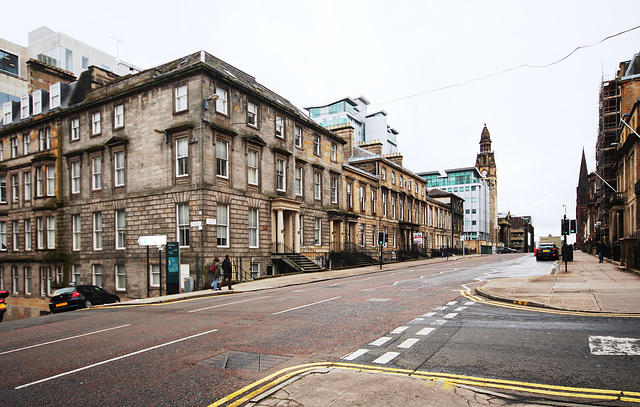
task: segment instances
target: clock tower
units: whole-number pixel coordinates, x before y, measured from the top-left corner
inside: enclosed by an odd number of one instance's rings
[[[494,153],[492,150],[492,144],[489,131],[485,123],[481,134],[480,145],[480,150],[476,160],[476,167],[489,187],[489,196],[490,202],[489,209],[490,223],[489,221],[490,231],[490,242],[498,243],[499,235],[498,233],[499,229],[497,214],[497,172]]]

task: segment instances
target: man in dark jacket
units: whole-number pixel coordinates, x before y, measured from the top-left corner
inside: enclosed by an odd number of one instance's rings
[[[227,254],[222,262],[223,280],[220,287],[224,287],[225,283],[229,286],[229,290],[232,290],[231,284],[232,276],[232,267],[230,259],[230,256]]]

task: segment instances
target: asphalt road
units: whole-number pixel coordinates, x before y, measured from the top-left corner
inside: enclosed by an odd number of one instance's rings
[[[3,369],[0,393],[14,405],[111,405],[116,406],[207,405],[279,369],[304,363],[336,361],[530,382],[552,385],[640,391],[636,356],[593,356],[589,346],[591,336],[638,337],[638,320],[578,316],[499,307],[460,296],[490,278],[548,274],[553,263],[537,262],[530,254],[488,256],[457,261],[403,269],[245,294],[218,296],[152,306],[83,310],[0,324],[0,363]]]

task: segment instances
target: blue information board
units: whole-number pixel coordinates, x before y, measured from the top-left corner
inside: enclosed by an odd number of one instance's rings
[[[166,290],[167,294],[175,294],[179,293],[179,242],[167,242],[166,247],[166,258],[167,262],[166,279]]]

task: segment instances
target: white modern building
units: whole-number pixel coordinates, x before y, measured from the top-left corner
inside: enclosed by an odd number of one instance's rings
[[[370,113],[367,112],[367,107],[370,103],[366,98],[360,96],[356,98],[346,97],[325,105],[314,106],[305,108],[312,119],[322,126],[329,129],[341,127],[348,125],[354,127],[354,146],[375,142],[381,142],[383,145],[383,154],[392,154],[398,152],[398,148],[397,139],[398,131],[388,125],[387,118],[387,114],[384,110],[380,110]]]
[[[0,38],[0,114],[2,109],[2,105],[8,102],[18,102],[22,96],[31,92],[27,69],[27,60],[32,59],[72,73],[76,78],[90,66],[96,66],[115,73],[121,75],[137,72],[139,69],[130,64],[118,60],[111,55],[60,32],[56,32],[44,26],[28,33],[28,43],[27,47]],[[37,85],[31,84],[32,87]]]
[[[470,167],[466,168],[444,170],[444,175],[439,171],[425,172],[416,174],[427,180],[426,188],[437,188],[455,194],[464,199],[464,236],[465,241],[475,240],[484,241],[490,241],[490,188],[476,167]]]
[[[0,112],[4,103],[12,101],[19,101],[22,95],[28,93],[27,86],[26,72],[27,68],[26,62],[28,58],[27,48],[6,40],[0,39]]]
[[[56,32],[44,26],[32,31],[28,35],[28,57],[65,70],[71,72],[77,77],[91,65],[119,74],[116,57],[84,43],[61,32]]]

